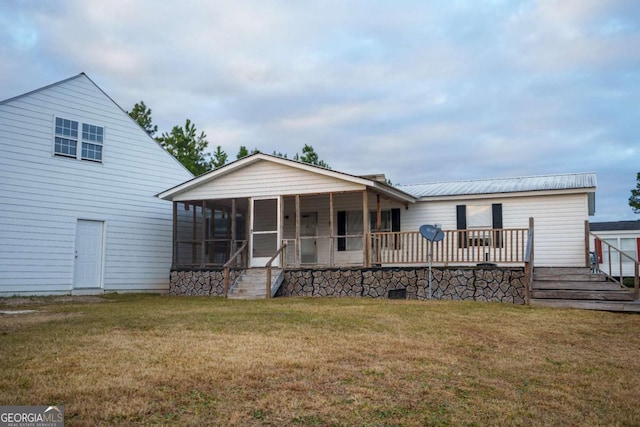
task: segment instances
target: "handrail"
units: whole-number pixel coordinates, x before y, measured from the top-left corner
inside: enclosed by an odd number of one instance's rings
[[[287,242],[283,240],[282,244],[278,250],[270,259],[265,266],[267,269],[266,295],[266,299],[271,298],[271,284],[272,280],[271,273],[271,266],[274,260],[284,251],[287,246]]]
[[[248,243],[246,240],[243,244],[233,255],[223,266],[224,271],[223,275],[224,283],[224,297],[226,298],[228,293],[229,287],[229,280],[230,266],[232,262],[236,261],[236,259],[246,248]],[[246,256],[242,259],[246,261]]]
[[[634,259],[623,251],[607,242],[592,232],[588,232],[595,240],[594,245],[597,246],[597,242],[606,245],[608,258],[608,272],[602,271],[600,268],[599,260],[596,258],[595,268],[611,280],[624,286],[623,281],[624,273],[623,275],[622,261],[623,257],[627,258],[630,262],[634,264],[634,298],[638,299],[640,292],[640,262]],[[618,264],[620,281],[615,279],[612,275],[612,268],[611,253],[613,249],[613,252],[618,254]]]

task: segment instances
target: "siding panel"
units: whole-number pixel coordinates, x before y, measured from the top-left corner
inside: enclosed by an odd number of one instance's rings
[[[558,195],[517,197],[500,198],[496,197],[483,199],[419,202],[409,207],[408,211],[402,211],[402,231],[417,231],[422,224],[440,223],[445,230],[456,230],[456,204],[483,204],[489,206],[493,203],[502,203],[503,228],[527,228],[529,217],[534,217],[535,227],[535,262],[537,266],[585,266],[584,245],[584,221],[588,219],[586,194]]]
[[[76,78],[0,105],[0,236],[3,243],[0,253],[0,296],[14,293],[41,294],[67,293],[72,291],[76,221],[81,218],[105,221],[104,290],[167,291],[172,249],[172,204],[158,199],[154,195],[193,177],[175,159],[170,156],[87,78],[81,75]],[[105,127],[103,164],[52,156],[54,122],[55,115]]]

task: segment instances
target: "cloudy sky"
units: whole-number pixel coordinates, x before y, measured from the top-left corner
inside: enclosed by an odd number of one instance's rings
[[[0,100],[85,72],[126,111],[141,99],[152,108],[154,121],[163,132],[189,118],[206,133],[212,149],[219,145],[234,159],[240,145],[292,155],[309,143],[333,169],[355,174],[384,172],[395,184],[575,172],[597,172],[598,185],[596,221],[636,219],[627,201],[640,167],[640,2],[628,0],[443,1],[336,1],[98,0],[0,1]]]

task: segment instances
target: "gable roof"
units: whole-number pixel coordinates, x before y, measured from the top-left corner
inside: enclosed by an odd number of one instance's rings
[[[596,186],[596,177],[594,173],[572,173],[570,174],[563,174],[502,178],[456,181],[442,182],[408,185],[399,185],[398,188],[418,198],[471,195],[480,195],[527,192],[583,189],[593,191]]]
[[[640,231],[640,220],[630,220],[628,221],[599,222],[593,222],[589,224],[590,231]]]
[[[160,193],[156,196],[162,199],[171,200],[175,196],[193,189],[236,171],[249,166],[260,161],[266,161],[340,180],[364,186],[390,198],[406,203],[415,203],[415,197],[399,189],[382,182],[341,172],[336,171],[322,167],[263,153],[255,153],[208,172],[184,183]]]
[[[8,104],[16,100],[26,97],[44,90],[58,86],[74,80],[82,78],[87,80],[111,102],[117,108],[147,135],[149,139],[153,141],[157,145],[172,159],[186,171],[191,175],[194,175],[158,142],[157,140],[147,133],[145,129],[135,120],[112,98],[87,75],[83,72],[76,75],[50,84],[10,98],[4,100],[0,100],[0,105]]]

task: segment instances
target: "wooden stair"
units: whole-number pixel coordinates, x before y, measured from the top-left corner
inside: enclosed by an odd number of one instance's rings
[[[635,301],[633,290],[623,287],[616,283],[607,280],[606,275],[599,273],[591,273],[590,268],[535,267],[531,292],[531,305],[541,306],[590,309],[613,311],[635,311],[640,312],[640,302]]]
[[[244,271],[231,287],[226,298],[233,299],[266,299],[267,268],[251,268]],[[283,279],[284,273],[283,269],[272,268],[272,297]]]

